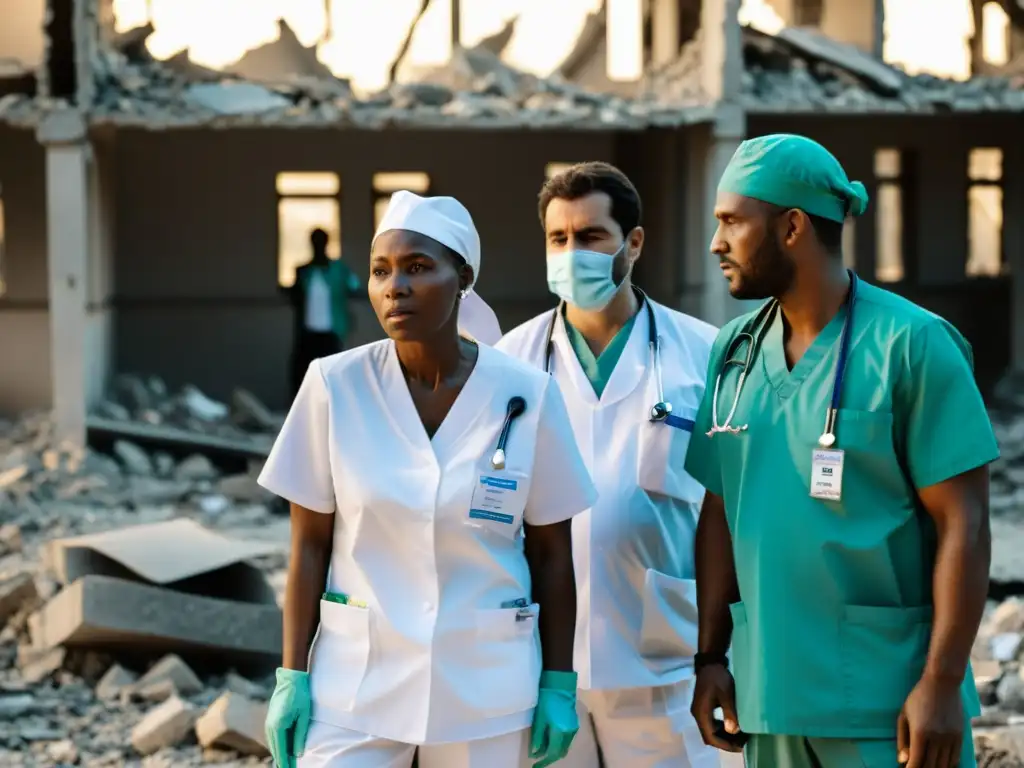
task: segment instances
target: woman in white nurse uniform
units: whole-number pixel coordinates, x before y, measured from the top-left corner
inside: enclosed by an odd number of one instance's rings
[[[526,751],[543,767],[563,757],[578,726],[572,665],[575,601],[570,518],[593,504],[596,493],[576,445],[559,388],[546,374],[458,334],[459,305],[479,273],[480,241],[467,210],[453,198],[424,198],[405,191],[394,195],[373,242],[368,295],[388,339],[313,361],[260,477],[260,485],[291,502],[292,545],[284,614],[284,653],[267,719],[267,738],[278,765],[305,768],[408,768],[419,746],[419,768],[517,768]]]

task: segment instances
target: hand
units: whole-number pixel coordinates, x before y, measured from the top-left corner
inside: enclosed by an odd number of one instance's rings
[[[713,664],[699,668],[696,674],[691,712],[697,723],[705,744],[727,752],[742,752],[747,736],[740,731],[735,700],[735,686],[733,677],[725,665]],[[725,724],[714,718],[714,710],[720,707],[723,711]]]
[[[544,671],[541,677],[538,701],[533,720],[529,755],[531,759],[541,758],[534,764],[534,768],[545,768],[565,757],[579,728],[579,722],[576,707],[577,674],[573,672],[562,672]]]
[[[280,768],[296,768],[296,757],[300,755],[304,749],[311,716],[312,704],[308,673],[301,671],[278,667],[276,678],[277,682],[268,707],[265,723],[265,732],[268,748],[271,753],[274,765]]]
[[[960,690],[961,682],[925,675],[916,685],[906,700],[898,718],[897,737],[898,762],[910,768],[954,768],[960,763],[965,716]]]

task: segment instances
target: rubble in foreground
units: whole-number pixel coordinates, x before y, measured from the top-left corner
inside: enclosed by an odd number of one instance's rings
[[[269,764],[262,735],[265,707],[274,681],[266,672],[249,679],[228,668],[193,669],[179,655],[91,649],[87,641],[74,646],[33,647],[31,623],[49,604],[69,591],[46,561],[45,551],[54,539],[175,521],[194,522],[210,530],[278,544],[274,552],[253,561],[280,600],[286,563],[287,519],[273,513],[274,500],[255,483],[261,462],[254,458],[242,471],[226,473],[200,452],[175,457],[163,451],[148,451],[130,440],[114,440],[111,455],[52,444],[52,427],[46,415],[38,414],[14,423],[0,421],[0,766],[172,766],[176,768],[204,765],[244,766]],[[151,425],[172,425],[201,437],[203,429],[239,440],[253,440],[277,423],[255,400],[237,396],[230,410],[187,387],[180,397],[159,397],[156,384],[141,388],[122,379],[119,394],[102,408],[128,424],[140,420]],[[126,387],[140,398],[127,406]]]

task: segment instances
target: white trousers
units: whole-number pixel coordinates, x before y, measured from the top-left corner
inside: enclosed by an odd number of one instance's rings
[[[661,689],[636,689],[604,691],[580,691],[578,698],[580,729],[566,758],[557,764],[557,768],[631,768],[720,768],[720,751],[704,744],[696,724],[689,712],[692,690],[691,681]]]
[[[313,721],[310,727],[304,753],[297,761],[298,768],[410,768],[417,746],[386,740]],[[528,751],[528,729],[505,735],[466,742],[419,746],[418,768],[519,768]]]

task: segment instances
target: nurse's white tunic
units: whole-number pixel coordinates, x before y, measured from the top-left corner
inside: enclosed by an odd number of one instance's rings
[[[321,601],[321,624],[310,655],[314,720],[396,741],[423,744],[482,739],[529,727],[536,702],[541,663],[536,604],[523,611],[501,605],[531,595],[531,578],[523,551],[522,522],[537,526],[563,521],[593,505],[596,493],[576,444],[559,388],[546,374],[482,344],[476,365],[433,440],[428,437],[411,397],[392,342],[383,340],[313,362],[260,476],[259,484],[281,497],[314,511],[336,514],[328,591],[344,593],[367,607]],[[523,396],[527,410],[513,422],[506,446],[506,471],[496,473],[490,466],[510,397]],[[507,491],[499,514],[480,513],[482,478],[494,478]]]

